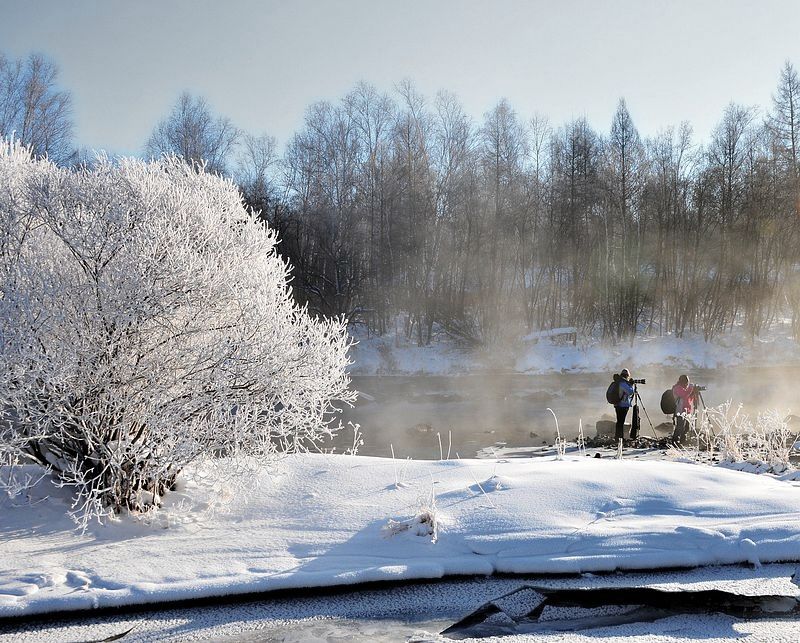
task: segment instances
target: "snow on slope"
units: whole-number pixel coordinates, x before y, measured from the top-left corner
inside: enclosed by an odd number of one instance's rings
[[[149,525],[127,517],[80,535],[65,516],[67,502],[57,490],[40,485],[28,501],[3,499],[0,508],[0,617],[116,605],[127,605],[286,588],[343,585],[376,580],[437,578],[452,574],[581,572],[800,559],[800,486],[769,477],[683,463],[586,458],[393,462],[387,459],[313,454],[286,459],[251,492],[231,499],[227,512],[209,510],[209,490],[188,481]],[[389,537],[385,528],[388,521],[414,518],[434,489],[438,540],[407,530]]]
[[[752,341],[746,338],[740,328],[706,343],[701,336],[688,334],[682,339],[670,335],[638,338],[632,346],[628,343],[607,346],[598,340],[581,338],[576,346],[555,344],[546,338],[534,342],[522,339],[514,345],[489,351],[461,348],[443,336],[429,346],[419,346],[394,335],[367,337],[363,329],[351,330],[358,344],[351,348],[350,355],[353,364],[349,370],[354,375],[409,374],[445,375],[496,369],[542,374],[556,372],[593,373],[617,371],[621,363],[640,371],[643,367],[660,366],[690,369],[713,369],[747,364],[751,366],[780,365],[800,361],[800,346],[791,336],[789,325],[779,324]]]

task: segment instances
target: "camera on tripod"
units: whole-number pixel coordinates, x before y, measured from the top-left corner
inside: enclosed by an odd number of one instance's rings
[[[695,385],[694,388],[699,391],[703,391],[707,390],[707,386],[705,386]]]
[[[633,379],[630,381],[634,384],[646,384],[646,379],[642,378],[643,379]]]

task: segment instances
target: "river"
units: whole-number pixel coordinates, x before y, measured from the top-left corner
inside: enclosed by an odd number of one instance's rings
[[[570,440],[577,437],[580,420],[586,436],[595,435],[595,422],[600,419],[613,419],[613,408],[605,401],[605,392],[612,374],[571,374],[529,375],[504,372],[446,376],[353,376],[353,387],[362,394],[355,407],[344,411],[342,421],[360,424],[363,442],[358,452],[363,455],[390,456],[429,459],[440,457],[439,438],[445,457],[449,448],[451,457],[472,457],[482,448],[498,443],[514,446],[535,446],[552,443],[555,437],[555,421],[548,408],[556,415],[562,435]],[[687,372],[693,382],[708,386],[703,398],[711,407],[730,400],[751,414],[774,408],[787,415],[797,411],[800,366],[786,367],[741,367]],[[645,378],[647,383],[638,387],[647,415],[642,417],[643,431],[650,432],[648,416],[654,425],[670,420],[660,410],[661,393],[677,380],[682,371],[673,369],[632,373],[634,377]],[[352,431],[347,429],[336,440],[337,451],[352,444]]]

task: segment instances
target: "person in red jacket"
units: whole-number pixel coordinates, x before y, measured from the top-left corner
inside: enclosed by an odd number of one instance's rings
[[[689,428],[689,422],[687,416],[694,412],[695,405],[699,392],[699,388],[695,385],[691,384],[686,374],[680,376],[676,384],[671,388],[676,400],[676,407],[674,416],[675,424],[672,440],[674,444],[681,444]]]

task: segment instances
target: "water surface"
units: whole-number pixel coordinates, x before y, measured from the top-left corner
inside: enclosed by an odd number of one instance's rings
[[[562,436],[574,440],[582,421],[585,435],[594,435],[597,419],[613,419],[613,408],[605,401],[605,392],[612,374],[568,374],[534,375],[496,372],[454,376],[355,376],[352,384],[362,395],[355,407],[344,412],[342,419],[360,424],[364,442],[359,454],[389,457],[393,447],[396,458],[440,458],[439,438],[443,455],[473,457],[479,449],[499,442],[514,446],[535,446],[552,443],[555,437],[555,421],[548,408],[556,415]],[[729,400],[743,404],[745,412],[754,414],[774,407],[787,415],[798,410],[798,386],[800,382],[800,365],[791,368],[749,367],[688,371],[691,381],[708,386],[703,398],[711,407]],[[674,368],[633,374],[648,381],[639,388],[646,415],[642,415],[642,433],[651,434],[650,421],[655,426],[671,419],[660,412],[661,393],[676,381],[681,372]],[[336,441],[338,451],[352,443],[352,432],[347,430]]]

